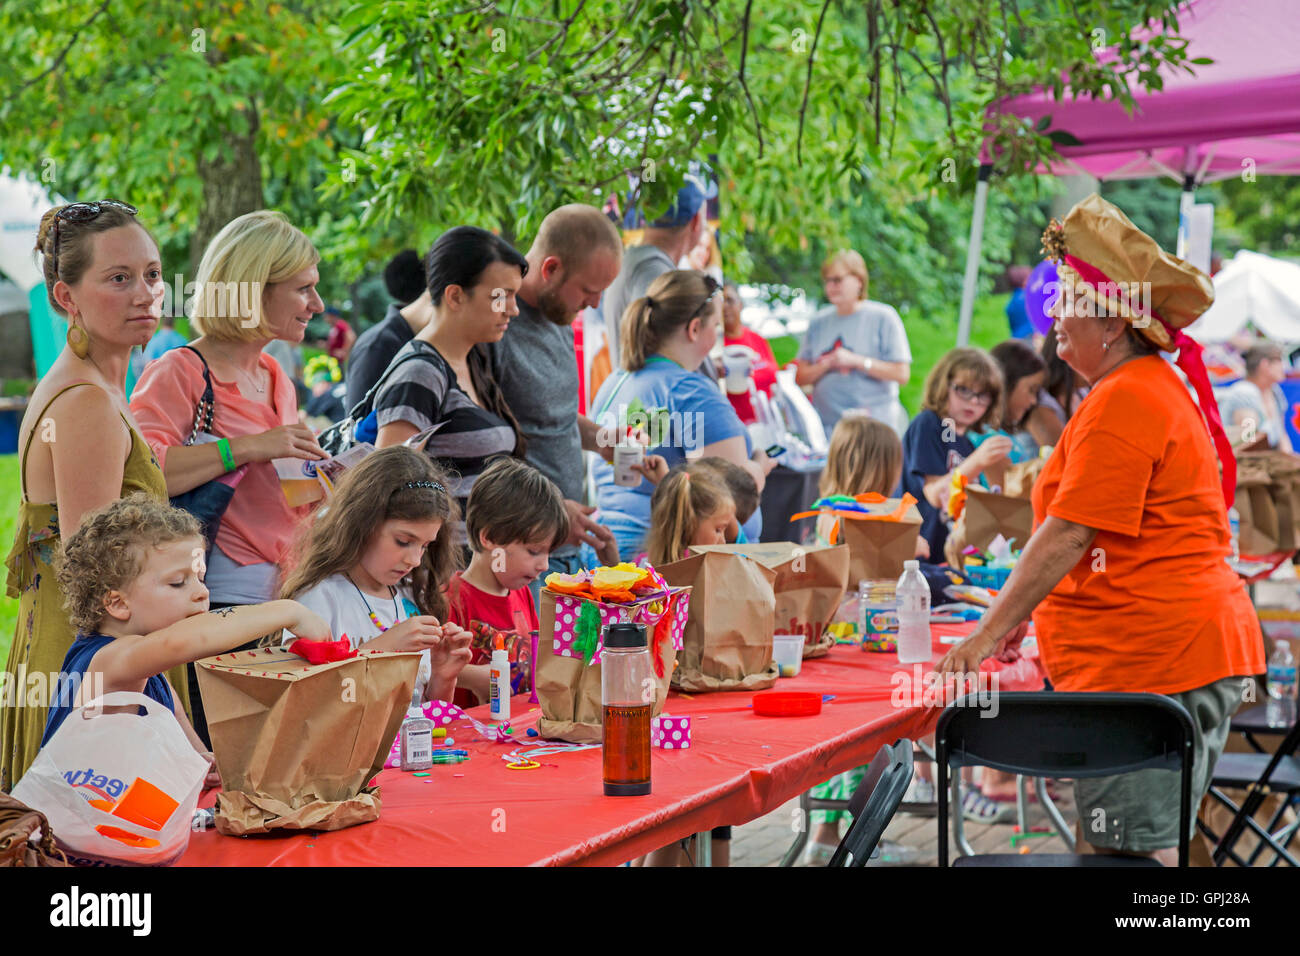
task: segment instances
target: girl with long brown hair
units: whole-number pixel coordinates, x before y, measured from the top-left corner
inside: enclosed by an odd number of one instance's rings
[[[346,473],[327,509],[318,516],[299,544],[300,560],[284,584],[282,596],[299,601],[329,622],[336,640],[346,636],[354,647],[395,651],[424,651],[412,701],[451,700],[460,671],[470,659],[470,633],[445,620],[448,606],[443,589],[457,569],[457,550],[453,545],[450,525],[459,518],[459,508],[447,489],[448,476],[426,456],[402,445],[376,451]]]

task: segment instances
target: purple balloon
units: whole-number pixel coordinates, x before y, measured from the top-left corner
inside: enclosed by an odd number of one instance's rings
[[[1046,335],[1052,326],[1054,320],[1048,313],[1059,294],[1059,284],[1055,262],[1045,260],[1035,267],[1025,285],[1025,306],[1033,329],[1040,334]]]

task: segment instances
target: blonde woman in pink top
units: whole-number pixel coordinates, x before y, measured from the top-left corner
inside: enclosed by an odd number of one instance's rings
[[[213,383],[215,412],[211,431],[221,442],[186,445],[194,426],[197,403],[204,392],[203,361],[189,348],[174,349],[148,365],[135,388],[130,407],[162,467],[169,496],[181,494],[237,468],[245,468],[209,553],[206,579],[213,607],[271,601],[278,595],[281,562],[287,555],[299,524],[309,509],[288,507],[272,462],[281,458],[319,459],[325,457],[309,428],[299,423],[295,387],[276,362],[261,350],[273,340],[301,343],[310,317],[324,309],[317,291],[319,255],[308,238],[277,212],[259,211],[234,219],[211,241],[200,262],[192,323],[202,335],[191,344],[207,362]],[[205,736],[206,726],[195,708],[195,729]]]

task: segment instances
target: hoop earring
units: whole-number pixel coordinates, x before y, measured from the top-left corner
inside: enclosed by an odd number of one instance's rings
[[[73,353],[80,359],[84,359],[88,356],[90,345],[89,337],[85,330],[70,321],[66,339],[66,343]]]

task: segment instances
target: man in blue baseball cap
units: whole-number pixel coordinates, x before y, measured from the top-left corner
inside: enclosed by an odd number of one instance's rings
[[[628,305],[644,295],[651,282],[663,273],[677,269],[677,264],[699,241],[706,227],[707,204],[711,190],[696,176],[688,176],[669,209],[645,227],[641,244],[625,250],[619,275],[604,293],[601,305],[612,368],[621,368],[619,345],[619,324]]]

